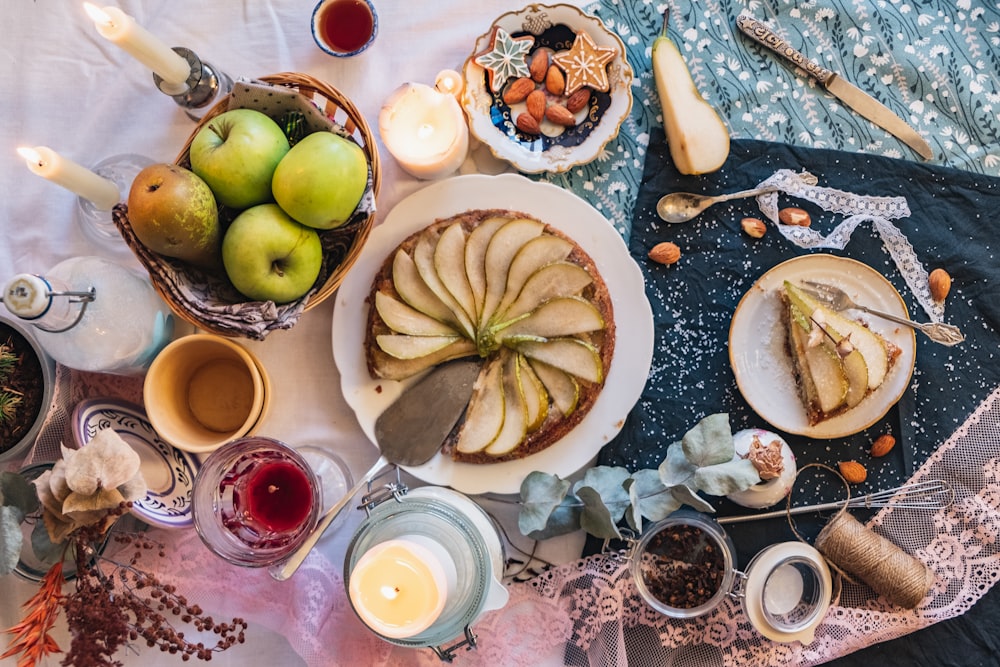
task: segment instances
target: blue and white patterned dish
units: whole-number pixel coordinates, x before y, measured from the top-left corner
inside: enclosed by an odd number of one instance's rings
[[[77,446],[82,447],[91,441],[98,432],[106,428],[112,428],[140,455],[142,472],[148,487],[147,495],[133,504],[132,513],[141,520],[158,527],[173,529],[193,526],[192,504],[192,491],[194,479],[200,464],[197,458],[172,446],[157,435],[141,406],[113,398],[98,398],[81,401],[74,409],[71,422],[72,434]]]

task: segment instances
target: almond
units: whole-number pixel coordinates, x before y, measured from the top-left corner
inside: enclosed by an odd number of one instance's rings
[[[679,261],[681,254],[679,247],[675,243],[669,242],[664,242],[658,244],[652,248],[647,256],[654,261],[666,265],[671,265]]]
[[[779,211],[779,221],[784,224],[794,226],[799,226],[808,227],[811,223],[811,218],[808,212],[800,208],[792,207],[784,208]]]
[[[527,134],[540,134],[541,131],[539,121],[534,118],[530,113],[525,112],[518,115],[515,120],[516,127],[521,131]]]
[[[581,88],[573,93],[567,100],[565,106],[570,112],[575,114],[587,106],[590,100],[591,94],[589,88]]]
[[[556,124],[569,127],[576,125],[575,116],[564,106],[557,104],[552,104],[545,111],[545,117],[550,121]]]
[[[530,78],[522,77],[513,81],[508,87],[503,96],[503,101],[509,105],[518,103],[524,101],[528,95],[535,89],[535,84]]]
[[[932,271],[929,276],[929,287],[932,298],[936,301],[943,301],[947,296],[950,290],[952,280],[949,274],[943,268],[937,268]]]
[[[565,77],[562,71],[555,65],[550,65],[547,71],[545,79],[545,86],[549,93],[556,96],[562,96],[565,90]]]
[[[529,94],[526,99],[527,110],[539,123],[545,116],[547,103],[545,93],[540,89],[536,89]]]
[[[536,51],[529,65],[529,70],[531,79],[538,83],[542,83],[546,79],[546,75],[549,67],[549,53],[543,49]]]
[[[894,446],[896,442],[895,438],[891,435],[885,434],[878,437],[874,442],[869,453],[873,457],[881,457],[886,455]]]
[[[746,217],[741,220],[741,227],[744,233],[754,238],[762,238],[766,232],[766,226],[764,222],[758,218]]]
[[[851,484],[859,484],[865,481],[867,477],[867,472],[865,467],[856,461],[845,461],[838,464],[839,471],[844,480]]]

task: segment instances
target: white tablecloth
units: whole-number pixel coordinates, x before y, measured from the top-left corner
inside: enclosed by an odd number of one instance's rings
[[[101,37],[78,3],[20,2],[6,5],[0,85],[5,113],[0,132],[0,220],[4,227],[4,241],[0,246],[0,281],[18,272],[42,272],[67,257],[105,252],[90,243],[75,221],[76,195],[29,173],[16,147],[46,145],[64,156],[87,166],[114,155],[136,152],[158,161],[173,161],[194,126],[174,102],[154,88],[150,71]],[[394,88],[406,81],[432,83],[439,69],[460,68],[476,39],[499,14],[524,6],[516,0],[435,0],[431,2],[376,0],[380,29],[375,44],[361,55],[347,59],[331,58],[316,47],[309,31],[312,3],[287,0],[252,0],[216,2],[189,0],[124,0],[116,5],[170,46],[186,46],[234,78],[297,70],[331,83],[357,104],[374,128],[381,103]],[[259,432],[297,445],[315,443],[338,451],[358,478],[377,457],[341,396],[338,375],[331,352],[331,321],[334,299],[330,299],[307,313],[291,331],[274,333],[264,343],[248,343],[270,372],[275,389],[273,407]],[[302,662],[282,637],[254,626],[247,645],[216,655],[212,664],[255,665],[294,665]],[[381,146],[383,185],[378,201],[379,221],[401,199],[426,184],[404,174]],[[0,579],[0,627],[7,628],[19,620],[19,606],[36,588],[11,576]],[[320,546],[332,562],[341,563],[348,538],[363,517],[356,511],[335,535],[327,536]],[[119,656],[127,665],[175,664],[177,659],[146,650]],[[558,558],[580,553],[578,540],[546,546]],[[56,635],[67,646],[65,635]]]

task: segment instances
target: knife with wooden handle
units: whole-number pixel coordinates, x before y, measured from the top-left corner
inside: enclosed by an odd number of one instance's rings
[[[927,161],[933,158],[934,154],[929,144],[911,127],[888,108],[871,96],[845,80],[836,73],[807,58],[761,22],[746,14],[740,14],[736,20],[737,27],[745,34],[760,44],[774,51],[805,71],[845,104],[856,112],[889,132],[905,143]]]

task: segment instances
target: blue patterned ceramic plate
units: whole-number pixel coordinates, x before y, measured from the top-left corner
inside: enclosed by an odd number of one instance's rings
[[[101,429],[112,428],[140,455],[142,472],[148,487],[147,495],[133,504],[132,513],[141,520],[162,528],[185,528],[193,525],[191,501],[194,478],[200,464],[194,456],[175,448],[158,437],[140,406],[113,398],[98,398],[81,401],[74,409],[71,422],[72,434],[78,447],[86,446]]]

